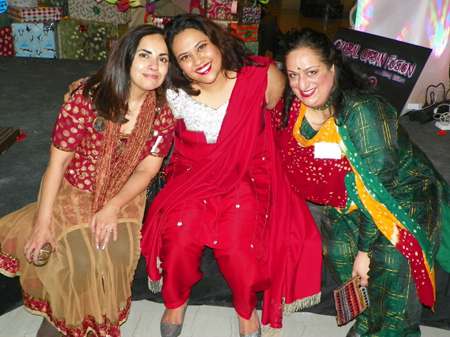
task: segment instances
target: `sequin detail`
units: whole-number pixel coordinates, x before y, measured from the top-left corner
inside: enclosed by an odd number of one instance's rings
[[[205,135],[208,144],[216,143],[229,102],[228,100],[223,104],[219,108],[215,109],[207,105],[201,103],[188,96],[186,92],[180,89],[178,93],[171,89],[168,89],[166,95],[168,101],[172,109],[173,114],[176,119],[183,119],[188,131],[203,132]]]

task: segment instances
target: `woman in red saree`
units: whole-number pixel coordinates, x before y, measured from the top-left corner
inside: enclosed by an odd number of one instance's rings
[[[161,336],[176,336],[180,334],[191,288],[201,277],[200,262],[205,246],[212,247],[219,266],[233,293],[233,302],[240,325],[240,336],[256,337],[262,334],[255,307],[257,303],[256,292],[265,291],[262,322],[276,329],[281,328],[282,312],[312,306],[320,300],[321,249],[318,231],[305,202],[294,195],[282,173],[275,153],[268,110],[273,109],[281,96],[285,80],[281,72],[266,58],[249,56],[242,42],[206,18],[195,15],[184,15],[176,18],[166,26],[166,38],[171,54],[172,88],[167,91],[167,97],[176,119],[175,149],[166,171],[168,183],[153,202],[143,228],[142,251],[147,260],[147,269],[155,291],[162,289],[166,309],[161,322]]]

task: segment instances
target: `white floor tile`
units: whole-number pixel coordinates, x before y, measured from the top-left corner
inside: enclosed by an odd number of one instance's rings
[[[189,306],[186,313],[184,326],[180,337],[239,337],[238,323],[234,309],[214,306]],[[298,312],[284,318],[283,337],[344,337],[352,324],[342,327],[337,327],[335,317],[302,312]],[[126,323],[122,325],[122,337],[159,337],[159,322],[164,310],[164,306],[150,301],[134,301],[132,305],[130,314]],[[40,316],[32,315],[20,307],[0,317],[0,337],[34,337],[36,334],[42,320]],[[422,327],[422,337],[450,337],[450,331],[446,330],[427,327]]]

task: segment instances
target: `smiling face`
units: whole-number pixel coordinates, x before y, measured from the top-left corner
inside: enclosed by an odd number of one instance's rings
[[[156,89],[162,84],[168,72],[169,60],[168,49],[163,36],[159,34],[146,35],[141,39],[137,48],[130,70],[130,93],[133,95],[145,94],[147,91]]]
[[[172,50],[179,65],[187,77],[189,77],[195,83],[200,85],[205,84],[211,84],[215,82],[222,70],[222,56],[220,51],[210,40],[204,33],[198,30],[189,28],[176,35],[173,40]]]
[[[318,107],[326,103],[331,93],[334,82],[334,65],[329,70],[312,49],[305,47],[291,51],[286,57],[286,68],[290,86],[297,97],[307,106],[313,108]]]

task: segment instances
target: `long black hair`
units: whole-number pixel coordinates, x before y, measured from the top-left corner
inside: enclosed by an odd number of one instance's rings
[[[86,99],[91,99],[94,109],[98,115],[114,122],[124,123],[128,121],[125,117],[128,110],[128,100],[130,92],[130,69],[140,42],[143,37],[150,35],[158,34],[164,37],[164,33],[162,29],[158,27],[144,24],[132,28],[128,31],[118,40],[117,44],[113,49],[106,63],[101,69],[94,73],[87,79],[83,94]],[[170,69],[161,87],[165,89],[168,85],[170,81]],[[164,90],[157,90],[159,96],[163,95]]]
[[[209,19],[203,16],[195,14],[184,14],[176,17],[165,26],[165,34],[166,42],[170,51],[170,64],[172,85],[176,88],[182,89],[190,95],[195,96],[200,94],[200,90],[196,90],[191,87],[191,80],[185,76],[173,52],[173,42],[175,37],[186,29],[195,29],[205,34],[210,39],[211,43],[218,48],[222,56],[222,70],[240,72],[244,66],[253,65],[257,65],[254,61],[250,59],[251,52],[245,46],[244,42],[238,38],[230,34],[225,27],[220,26]]]
[[[381,99],[383,99],[372,83],[361,75],[354,65],[350,65],[346,58],[341,53],[334,45],[332,41],[326,35],[311,28],[303,28],[300,30],[293,29],[285,35],[281,44],[284,52],[285,58],[292,52],[301,48],[308,48],[314,52],[322,63],[330,70],[334,65],[334,85],[330,97],[334,111],[333,115],[335,119],[340,115],[343,110],[343,94],[349,91],[356,90],[360,92],[374,95]],[[282,129],[287,126],[289,116],[289,112],[295,95],[288,83],[285,87],[284,97],[283,122]]]

